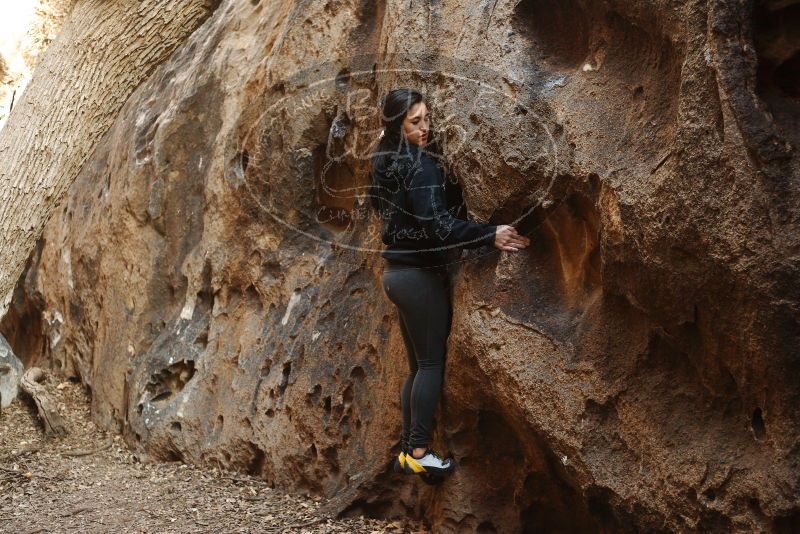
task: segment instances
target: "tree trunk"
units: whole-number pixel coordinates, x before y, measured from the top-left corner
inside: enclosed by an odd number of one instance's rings
[[[20,383],[21,388],[34,400],[43,423],[46,436],[56,436],[68,433],[65,421],[59,413],[56,401],[49,394],[45,386],[41,384],[46,378],[43,370],[37,367],[34,367],[29,369],[24,373]]]
[[[38,63],[32,78],[0,133],[0,319],[6,314],[15,284],[46,222],[129,96],[219,5],[220,0],[86,0],[76,6],[69,20]]]

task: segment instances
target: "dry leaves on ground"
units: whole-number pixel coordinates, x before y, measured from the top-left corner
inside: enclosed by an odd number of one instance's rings
[[[120,436],[100,430],[89,419],[89,398],[80,384],[68,382],[49,387],[68,426],[70,434],[45,441],[35,408],[27,399],[17,399],[0,416],[0,531],[21,534],[72,532],[91,533],[261,533],[284,532],[313,533],[392,533],[425,532],[417,522],[404,520],[389,521],[360,517],[350,518],[327,518],[315,512],[324,506],[324,501],[286,494],[255,477],[221,470],[195,467],[178,462],[143,464],[126,447]]]

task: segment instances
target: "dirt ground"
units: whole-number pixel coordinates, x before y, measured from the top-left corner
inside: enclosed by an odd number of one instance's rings
[[[77,532],[86,533],[259,533],[282,532],[315,533],[343,532],[352,533],[427,533],[419,523],[411,521],[385,521],[361,517],[336,519],[316,513],[325,502],[287,494],[252,476],[215,469],[195,467],[178,462],[143,464],[125,446],[120,436],[100,430],[90,421],[89,398],[81,384],[72,382],[55,383],[48,385],[70,430],[68,436],[45,439],[33,402],[23,393],[0,415],[0,531],[19,534]]]

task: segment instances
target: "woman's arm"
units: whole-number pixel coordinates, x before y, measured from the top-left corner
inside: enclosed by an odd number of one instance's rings
[[[440,240],[444,245],[457,245],[464,248],[476,248],[483,245],[492,245],[495,241],[496,225],[486,224],[463,220],[455,217],[447,210],[441,172],[432,159],[428,157],[421,157],[421,166],[416,168],[409,181],[408,196],[413,214],[432,238]]]

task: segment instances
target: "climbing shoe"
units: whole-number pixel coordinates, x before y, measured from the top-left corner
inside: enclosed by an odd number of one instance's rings
[[[405,439],[401,439],[401,449],[398,455],[395,459],[393,463],[393,467],[395,472],[400,473],[406,473],[406,459],[407,455],[410,455],[410,450],[407,442]]]
[[[397,457],[395,457],[393,464],[393,468],[395,472],[400,473],[405,473],[406,455],[405,450],[401,450]]]
[[[416,474],[425,477],[432,477],[433,479],[449,475],[455,467],[455,461],[451,458],[443,459],[438,453],[429,447],[426,450],[424,454],[421,458],[415,458],[410,452],[414,449],[410,447],[405,457],[405,472],[409,474]]]

